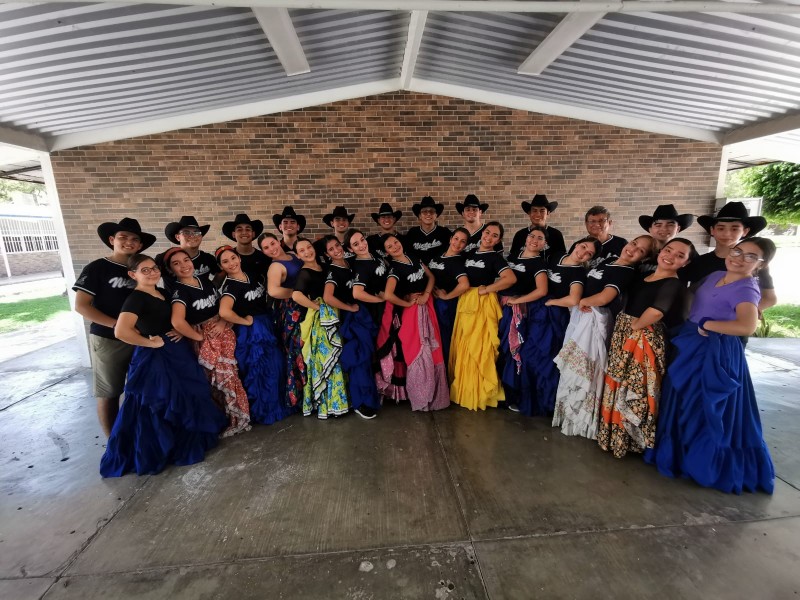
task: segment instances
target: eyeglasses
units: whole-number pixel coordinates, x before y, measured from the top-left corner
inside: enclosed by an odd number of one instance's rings
[[[143,267],[137,270],[139,272],[146,276],[150,275],[152,273],[160,273],[161,269],[157,266],[154,265],[153,267]]]
[[[422,209],[420,212],[421,215],[436,215],[436,210],[434,209]]]
[[[589,225],[604,225],[608,223],[608,219],[602,219],[600,220],[588,220],[585,222]]]
[[[202,237],[203,233],[199,230],[195,230],[191,229],[189,230],[183,230],[179,231],[179,234],[185,237]]]
[[[764,259],[753,253],[745,253],[742,249],[738,248],[734,248],[730,250],[730,256],[737,258],[742,257],[746,263],[752,263],[764,261]]]

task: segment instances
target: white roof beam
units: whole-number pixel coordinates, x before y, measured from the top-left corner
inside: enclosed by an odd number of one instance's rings
[[[43,137],[16,129],[0,125],[0,144],[6,144],[39,151],[48,151],[48,145]]]
[[[747,155],[800,164],[800,146],[788,143],[767,140],[754,140],[746,142],[742,142],[726,146],[731,160],[739,156]]]
[[[404,56],[400,79],[400,85],[403,90],[408,90],[415,70],[418,55],[428,14],[428,10],[413,10],[409,22],[408,32]]]
[[[518,74],[529,75],[539,75],[562,54],[577,41],[599,21],[606,15],[605,11],[595,13],[571,13],[562,19],[550,33],[521,64],[518,69]]]
[[[575,12],[668,13],[698,13],[779,14],[800,14],[800,4],[774,4],[713,0],[707,2],[702,0],[654,0],[615,0],[606,2],[593,0],[585,2],[576,0],[385,0],[378,2],[374,0],[148,0],[148,4],[254,8],[271,8],[403,11],[416,10],[468,12],[551,13],[563,14]],[[26,4],[46,4],[73,3],[75,0],[28,0]],[[86,0],[90,3],[130,4],[131,0]]]
[[[764,137],[789,131],[800,129],[800,114],[795,114],[786,116],[745,126],[740,128],[734,129],[725,134],[722,143],[728,145]]]
[[[580,107],[549,101],[535,100],[509,94],[487,91],[470,87],[436,82],[415,78],[411,82],[410,91],[445,96],[533,112],[582,120],[619,127],[651,132],[671,136],[720,144],[722,136],[712,130],[668,123],[593,109]]]
[[[254,7],[253,12],[262,28],[287,75],[291,76],[310,72],[310,68],[287,8],[276,8]]]

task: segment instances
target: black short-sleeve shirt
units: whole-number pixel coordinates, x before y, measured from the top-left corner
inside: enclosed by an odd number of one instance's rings
[[[476,287],[490,285],[495,282],[501,272],[510,268],[508,264],[501,254],[495,251],[477,251],[465,257],[465,268],[471,287]]]
[[[586,282],[586,269],[580,265],[569,265],[561,264],[566,255],[557,260],[553,260],[548,267],[548,296],[555,299],[561,298],[569,296],[572,285],[580,284],[583,287]]]
[[[452,234],[448,228],[437,225],[429,232],[424,232],[420,226],[413,227],[405,234],[403,242],[406,253],[410,255],[418,258],[427,265],[432,260],[443,254],[448,248],[450,238]]]
[[[251,278],[248,276],[246,281],[240,281],[226,276],[220,287],[221,296],[227,296],[233,299],[234,303],[233,309],[236,314],[241,317],[263,314],[267,312],[266,295],[266,289],[263,277],[257,278]]]
[[[545,248],[541,254],[542,258],[547,261],[554,256],[559,257],[566,253],[566,248],[563,236],[560,230],[553,227],[547,226],[545,229],[545,235],[546,241]],[[514,236],[509,253],[509,259],[516,257],[524,250],[527,237],[531,230],[531,226],[520,229]]]
[[[469,236],[467,243],[462,252],[463,255],[471,254],[477,252],[479,249],[481,240],[486,224],[482,224],[478,230]],[[493,249],[496,252],[503,252],[503,246],[502,242],[498,242]]]
[[[258,250],[257,250],[252,253],[247,255],[240,255],[241,265],[241,269],[252,278],[266,277],[267,271],[271,263],[271,259]]]
[[[547,265],[545,261],[541,256],[529,257],[525,257],[519,256],[517,259],[508,261],[508,265],[514,272],[517,278],[516,283],[508,289],[501,292],[501,295],[514,296],[523,296],[528,294],[536,289],[536,276],[540,273],[547,273]]]
[[[326,284],[331,283],[335,286],[334,293],[334,297],[338,300],[347,304],[354,304],[352,292],[353,282],[353,273],[349,267],[344,267],[331,263],[328,267],[326,280]]]
[[[370,252],[375,256],[384,259],[388,259],[388,255],[385,250],[384,243],[383,234],[371,234],[366,239]],[[405,245],[406,243],[405,236],[399,234],[395,234],[400,241],[406,251]]]
[[[389,269],[386,264],[382,259],[372,256],[369,258],[353,258],[349,261],[353,275],[353,287],[359,286],[364,288],[367,293],[377,296],[379,293],[384,291]]]
[[[446,293],[450,293],[456,286],[460,277],[466,277],[465,258],[461,255],[446,256],[442,255],[431,260],[428,264],[428,266],[434,276],[436,287],[442,290]]]
[[[390,263],[390,269],[387,279],[391,278],[396,280],[395,295],[401,297],[411,294],[424,292],[428,281],[428,276],[424,269],[422,262],[417,258],[405,255],[406,259],[410,260],[409,264],[392,259]]]
[[[584,288],[583,297],[588,297],[602,292],[605,288],[610,287],[616,289],[618,295],[624,293],[636,275],[636,267],[616,264],[616,259],[611,258],[604,262],[589,270]]]
[[[117,318],[125,301],[136,286],[135,281],[128,276],[128,266],[115,262],[108,258],[101,258],[86,265],[73,286],[73,291],[82,291],[92,296],[92,306],[110,318]],[[90,323],[90,333],[102,337],[111,339],[115,338],[113,329],[96,323]]]
[[[683,295],[685,291],[685,284],[677,278],[665,278],[650,282],[643,280],[636,281],[629,289],[629,296],[625,312],[634,317],[639,317],[649,308],[655,308],[664,314],[663,321],[667,328],[671,328],[681,322],[681,313],[683,305]]]
[[[195,268],[194,276],[206,280],[211,281],[220,270],[213,255],[204,251],[200,251],[195,257],[190,257]],[[176,278],[166,267],[163,260],[165,252],[156,256],[155,261],[162,269],[162,277],[165,283],[171,288]]]
[[[172,329],[171,318],[171,306],[169,302],[158,298],[140,290],[134,290],[124,302],[121,312],[133,313],[138,317],[134,327],[144,336],[164,335]]]
[[[313,301],[323,296],[326,277],[326,272],[323,270],[316,270],[303,267],[298,274],[295,284],[294,290],[300,292]]]
[[[186,310],[186,321],[191,325],[196,325],[202,323],[218,314],[219,292],[210,282],[200,278],[195,278],[195,283],[191,285],[177,281],[172,284],[172,291],[171,302],[183,304]]]

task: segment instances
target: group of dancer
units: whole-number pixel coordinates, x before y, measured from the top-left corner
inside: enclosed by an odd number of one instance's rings
[[[445,206],[426,196],[411,208],[419,223],[401,235],[396,227],[403,214],[385,202],[372,217],[379,229],[370,235],[351,226],[355,216],[339,205],[321,219],[332,231],[316,241],[301,236],[307,220],[289,207],[272,217],[278,234],[264,232],[263,222],[240,213],[221,230],[233,242],[207,254],[199,248],[210,227],[187,215],[165,227],[165,235],[175,246],[153,258],[143,253],[156,239],[131,218],[100,225],[97,233],[113,254],[88,264],[76,282],[76,310],[91,321],[90,341],[99,418],[109,440],[100,468],[103,477],[160,472],[168,464],[199,462],[219,438],[250,430],[251,423],[272,424],[296,413],[327,419],[353,412],[365,419],[376,418],[384,402],[408,401],[414,411],[441,410],[453,403],[474,410],[504,405],[522,415],[547,417],[565,434],[589,438],[617,458],[637,452],[666,475],[683,476],[726,492],[773,490],[774,471],[762,434],[753,387],[744,357],[744,342],[756,327],[761,310],[777,302],[767,266],[776,252],[771,240],[754,236],[767,224],[736,201],[696,220],[716,241],[715,249],[702,257],[679,232],[693,225],[694,217],[665,204],[638,220],[645,233],[629,241],[613,235],[611,213],[601,205],[590,208],[584,216],[587,233],[567,250],[562,233],[547,223],[559,205],[540,193],[520,206],[532,223],[514,234],[508,254],[503,251],[504,225],[482,219],[489,206],[471,194],[455,206],[464,223],[452,231],[436,223]]]

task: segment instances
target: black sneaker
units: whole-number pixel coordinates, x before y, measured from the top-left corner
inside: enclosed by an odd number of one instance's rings
[[[364,419],[368,420],[373,419],[377,416],[377,412],[373,409],[369,407],[365,406],[361,406],[353,411],[359,416]]]

